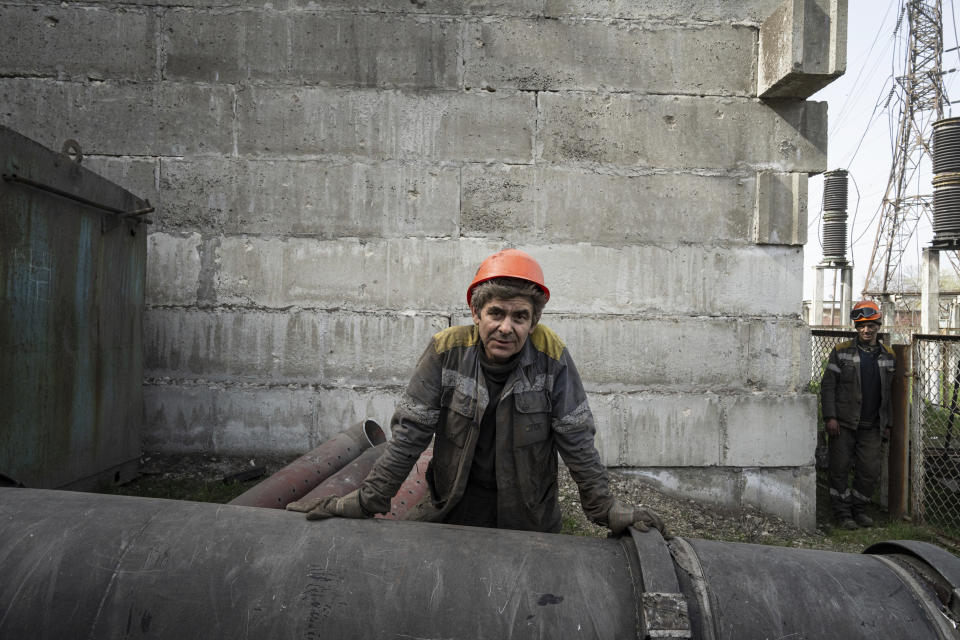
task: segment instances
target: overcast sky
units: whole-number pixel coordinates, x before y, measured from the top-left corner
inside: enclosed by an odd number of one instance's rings
[[[902,73],[905,64],[906,18],[901,32],[894,36],[894,29],[904,0],[849,0],[847,67],[846,73],[809,99],[828,102],[828,170],[845,169],[850,172],[848,187],[848,243],[854,243],[848,255],[854,266],[854,299],[859,298],[875,241],[881,201],[889,179],[893,157],[893,141],[899,117],[899,109],[895,99],[886,110],[883,104],[890,92],[894,75]],[[808,210],[808,241],[805,248],[804,298],[812,299],[814,276],[813,266],[823,260],[821,219],[823,176],[810,176]],[[932,236],[930,223],[922,220],[903,258],[903,264],[916,269],[923,248],[929,246]],[[944,50],[957,46],[957,30],[952,0],[942,0]],[[949,100],[960,100],[960,71],[944,75]],[[942,66],[944,70],[960,68],[958,51],[943,53]],[[910,193],[932,193],[929,169]],[[960,103],[954,113],[947,107],[944,117],[960,116]],[[828,276],[826,299],[831,299],[832,279]],[[941,268],[951,269],[949,261],[941,258]]]

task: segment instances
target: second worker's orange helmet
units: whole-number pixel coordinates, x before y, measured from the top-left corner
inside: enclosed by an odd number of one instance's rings
[[[868,322],[881,322],[882,318],[882,314],[876,302],[864,300],[855,304],[851,312],[850,316],[855,325],[859,323]]]

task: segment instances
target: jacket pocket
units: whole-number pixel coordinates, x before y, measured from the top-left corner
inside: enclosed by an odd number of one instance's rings
[[[451,387],[444,389],[441,395],[441,405],[443,416],[437,432],[439,436],[448,440],[459,448],[464,447],[469,429],[473,422],[477,403],[476,399],[462,393]]]
[[[525,392],[514,394],[515,419],[513,444],[515,449],[525,447],[548,439],[550,435],[551,413],[550,399],[543,392]]]
[[[541,392],[516,393],[514,399],[514,416],[513,445],[517,479],[524,502],[535,518],[540,519],[556,499],[555,492],[550,490],[556,485],[557,471],[555,445],[551,429],[551,405],[549,397]]]

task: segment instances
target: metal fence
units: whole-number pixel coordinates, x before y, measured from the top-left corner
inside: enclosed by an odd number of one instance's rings
[[[926,523],[954,537],[960,536],[960,335],[923,335],[915,334],[910,337],[911,351],[910,405],[909,410],[910,440],[910,509],[915,521]],[[857,337],[854,331],[811,329],[811,350],[812,360],[810,390],[819,393],[820,381],[830,353],[837,343]],[[818,469],[825,469],[828,460],[822,422],[818,427],[816,460]],[[891,336],[895,341],[899,336],[886,334],[880,338],[889,345]]]
[[[915,520],[935,526],[954,536],[960,534],[960,336],[936,335],[914,335],[912,346],[911,440],[913,444],[911,508]]]
[[[809,388],[812,392],[819,394],[821,379],[830,354],[833,349],[838,343],[855,338],[857,334],[852,330],[844,330],[812,329],[811,334],[811,354],[812,358],[811,377]],[[815,460],[816,468],[822,470],[828,469],[828,448],[818,402],[817,444],[815,451]]]

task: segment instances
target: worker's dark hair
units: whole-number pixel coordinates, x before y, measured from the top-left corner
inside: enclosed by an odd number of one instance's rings
[[[496,299],[506,300],[519,297],[527,298],[533,306],[532,325],[537,325],[543,309],[547,301],[547,297],[541,288],[532,282],[516,278],[503,277],[491,279],[477,285],[472,291],[471,306],[473,311],[479,315],[482,308],[490,301]]]

